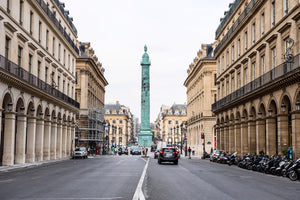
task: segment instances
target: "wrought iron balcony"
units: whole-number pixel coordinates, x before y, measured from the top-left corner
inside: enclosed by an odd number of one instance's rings
[[[300,68],[299,64],[300,54],[299,54],[294,57],[294,61],[290,63],[286,62],[283,63],[266,73],[254,80],[237,90],[230,94],[213,104],[212,105],[212,110],[213,112],[227,104],[228,104],[250,93],[260,89],[266,85],[278,81],[276,80],[285,76],[289,73],[295,70],[299,70]]]
[[[217,36],[220,32],[223,27],[226,23],[228,19],[229,19],[231,15],[234,11],[238,5],[241,1],[242,0],[235,0],[231,5],[231,6],[225,17],[223,19],[217,29],[215,35]]]
[[[78,102],[63,93],[56,89],[52,86],[46,83],[34,75],[32,74],[20,67],[15,63],[0,55],[0,69],[4,70],[9,73],[26,82],[36,87],[53,96],[77,108],[80,106]]]
[[[229,38],[232,34],[237,28],[240,23],[241,25],[242,20],[247,16],[250,11],[256,4],[259,0],[251,0],[251,1],[235,22],[225,35],[217,46],[214,51],[214,54],[216,54],[223,45],[227,42]],[[220,28],[219,32],[221,30]]]
[[[59,30],[64,36],[69,43],[78,55],[79,55],[79,49],[77,47],[66,32],[54,15],[48,7],[46,3],[42,0],[36,0],[44,11],[48,16],[50,19]],[[72,25],[70,24],[70,25],[75,28],[73,24]],[[66,16],[64,12],[63,11],[65,17]],[[69,19],[69,24],[70,22],[70,20]],[[73,31],[77,34],[76,32],[78,32]]]

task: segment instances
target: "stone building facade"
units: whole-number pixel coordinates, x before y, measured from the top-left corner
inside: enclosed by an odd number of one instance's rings
[[[75,98],[79,101],[80,105],[80,109],[78,117],[78,128],[76,134],[76,145],[80,146],[91,147],[100,147],[101,150],[103,146],[104,136],[104,128],[105,122],[104,117],[105,87],[109,84],[104,76],[105,71],[91,47],[90,43],[80,43],[80,54],[76,61],[76,71],[75,75],[76,81],[76,85]]]
[[[269,155],[281,154],[289,147],[293,147],[293,157],[300,158],[300,87],[299,83],[300,77],[299,58],[300,38],[300,0],[236,0],[231,4],[228,12],[226,12],[216,32],[216,39],[218,44],[214,51],[217,62],[217,101],[212,108],[217,117],[216,129],[217,135],[217,148],[230,152],[236,151],[241,154],[250,153],[258,153],[262,150]]]
[[[74,100],[75,90],[75,64],[79,51],[76,45],[77,31],[73,24],[72,19],[64,8],[64,4],[54,0],[0,0],[0,115],[0,164],[5,165],[10,165],[28,163],[45,160],[53,160],[68,157],[74,145],[76,112],[78,114],[79,103]]]
[[[131,113],[129,108],[123,105],[121,105],[117,100],[116,104],[106,104],[104,109],[105,113],[106,131],[105,136],[106,134],[106,143],[109,148],[112,146],[118,147],[123,146],[127,146],[131,137],[130,137],[133,133],[133,116]]]
[[[162,132],[161,138],[164,143],[165,141],[167,145],[172,146],[179,146],[183,144],[184,140],[184,135],[181,128],[181,124],[186,122],[187,118],[187,108],[186,104],[173,104],[170,108],[166,109],[163,110],[161,122]]]
[[[163,118],[164,114],[167,109],[170,109],[170,106],[163,105],[160,107],[160,111],[155,121],[154,130],[154,137],[159,141],[161,141],[163,137]]]
[[[216,61],[213,56],[213,45],[202,45],[202,50],[199,51],[196,58],[194,60],[193,64],[190,65],[188,71],[188,76],[184,84],[187,89],[187,114],[188,112],[187,120],[188,124],[187,129],[187,137],[188,145],[194,150],[196,155],[202,155],[204,148],[209,154],[214,147],[215,141],[215,132],[214,127],[216,119],[212,112],[211,108],[211,104],[215,102],[216,96],[215,78],[216,74]]]

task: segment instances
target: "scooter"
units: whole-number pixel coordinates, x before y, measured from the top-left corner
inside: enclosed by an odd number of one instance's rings
[[[293,181],[297,180],[299,178],[300,174],[300,157],[288,170],[288,177]]]

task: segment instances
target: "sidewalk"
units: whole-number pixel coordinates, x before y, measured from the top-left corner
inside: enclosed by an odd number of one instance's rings
[[[37,162],[31,163],[18,164],[10,166],[0,166],[0,172],[7,172],[13,170],[24,168],[26,168],[38,166],[46,164],[54,163],[63,161],[71,159],[69,158],[61,158],[63,159],[50,160]]]

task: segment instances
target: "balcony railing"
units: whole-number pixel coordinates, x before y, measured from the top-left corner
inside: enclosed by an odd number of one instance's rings
[[[44,11],[48,16],[50,19],[55,25],[64,36],[69,43],[76,52],[78,55],[79,53],[79,49],[77,47],[66,32],[65,31],[64,29],[54,15],[48,7],[46,3],[42,0],[36,0]]]
[[[215,34],[216,34],[216,36],[218,35],[223,27],[226,23],[228,19],[229,19],[231,15],[234,11],[238,5],[241,1],[242,0],[235,0],[234,3],[233,2],[229,10],[226,15],[223,19],[219,26],[218,27]]]
[[[13,75],[26,82],[30,84],[59,99],[77,108],[80,106],[78,102],[63,93],[56,89],[52,86],[46,83],[34,75],[32,74],[20,67],[15,63],[7,59],[1,55],[0,56],[0,68]]]
[[[226,34],[222,39],[220,43],[217,46],[214,51],[214,54],[216,54],[220,48],[221,48],[226,41],[230,41],[228,40],[232,33],[236,30],[238,26],[247,15],[250,11],[255,5],[258,1],[259,0],[251,0],[251,1],[235,22]]]
[[[298,55],[294,57],[294,62],[290,63],[284,62],[286,63],[283,63],[266,73],[237,90],[218,101],[216,103],[212,104],[212,111],[214,111],[231,102],[260,88],[270,83],[275,81],[280,78],[284,76],[288,73],[300,68],[299,64],[300,54],[298,54]]]

